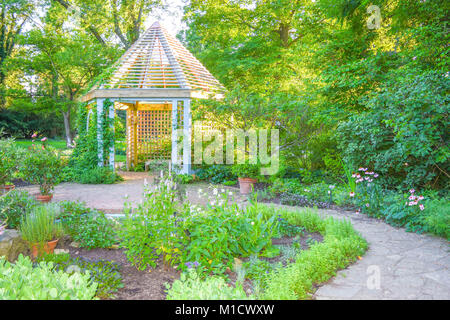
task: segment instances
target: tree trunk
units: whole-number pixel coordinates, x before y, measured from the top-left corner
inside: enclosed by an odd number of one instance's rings
[[[64,120],[65,131],[66,137],[66,144],[68,148],[72,148],[73,146],[73,142],[71,130],[70,121],[70,110],[69,108],[67,112],[62,112]]]

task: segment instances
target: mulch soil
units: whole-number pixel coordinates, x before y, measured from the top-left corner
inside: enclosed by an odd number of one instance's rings
[[[156,269],[140,271],[129,262],[125,254],[124,249],[105,249],[97,248],[89,250],[81,248],[76,248],[69,245],[70,240],[61,246],[58,243],[58,248],[68,250],[70,255],[75,258],[83,258],[90,261],[106,260],[114,262],[120,266],[120,270],[123,280],[124,287],[120,288],[113,299],[120,300],[164,300],[166,295],[166,283],[170,284],[180,276],[180,272],[172,268],[164,268],[162,261],[158,261]]]

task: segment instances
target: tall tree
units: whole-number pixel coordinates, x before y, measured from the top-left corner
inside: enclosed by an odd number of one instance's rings
[[[25,23],[29,20],[34,8],[34,2],[27,0],[2,0],[0,6],[0,108],[4,107],[5,101],[4,87],[5,77],[6,79],[5,63],[6,59],[11,56],[15,47],[17,40],[17,36],[21,33]]]
[[[106,46],[108,42],[118,40],[126,50],[139,38],[145,19],[151,11],[161,6],[161,0],[60,0],[52,0],[52,2],[57,3],[67,10],[77,19],[79,24],[86,30],[92,34],[102,45]]]

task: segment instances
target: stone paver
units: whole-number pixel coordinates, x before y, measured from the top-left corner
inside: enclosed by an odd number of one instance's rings
[[[449,270],[450,262],[449,242],[440,238],[412,233],[407,233],[402,229],[394,228],[379,220],[351,212],[328,210],[319,210],[321,215],[349,219],[355,227],[369,243],[369,248],[363,258],[347,268],[338,272],[335,278],[318,289],[314,296],[318,299],[450,299],[450,274]],[[69,183],[61,184],[55,188],[54,201],[69,200],[83,201],[90,207],[98,209],[108,213],[117,213],[122,212],[125,201],[129,201],[134,207],[141,201],[144,188],[144,179],[152,182],[152,177],[145,173],[126,173],[124,182],[112,185],[84,185]],[[197,192],[198,188],[207,189],[207,184],[187,185],[187,191],[189,200],[196,203],[205,203],[206,199],[199,197]],[[21,188],[33,192],[38,192],[37,186]],[[238,197],[237,201],[241,202],[246,201]]]

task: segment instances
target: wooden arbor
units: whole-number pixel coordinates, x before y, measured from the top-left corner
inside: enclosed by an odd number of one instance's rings
[[[190,172],[191,154],[191,99],[222,98],[224,88],[194,56],[175,38],[168,34],[166,30],[157,21],[130,47],[114,66],[111,74],[99,85],[95,87],[82,98],[85,103],[97,102],[97,123],[99,159],[99,167],[104,164],[103,144],[101,132],[103,126],[102,121],[105,111],[110,119],[115,118],[115,109],[127,110],[127,167],[134,166],[140,161],[158,158],[166,158],[171,160],[173,165],[182,167],[181,173],[186,173]],[[178,128],[182,128],[183,138],[183,154],[181,158],[178,146]],[[109,149],[109,165],[114,168],[114,146]],[[108,110],[104,110],[104,103],[107,98],[113,102]]]

